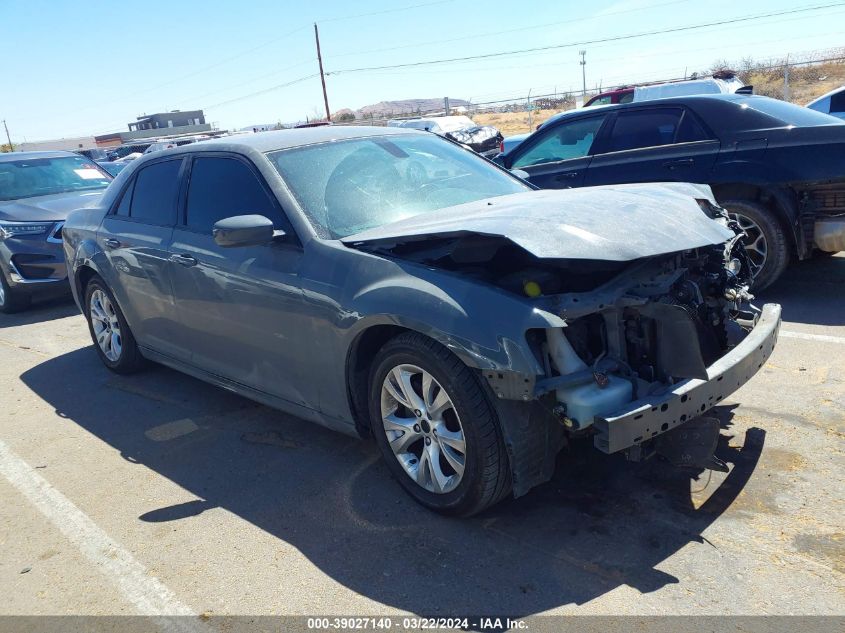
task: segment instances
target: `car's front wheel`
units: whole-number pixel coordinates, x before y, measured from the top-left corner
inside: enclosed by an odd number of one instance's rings
[[[398,336],[387,343],[376,356],[370,378],[370,416],[373,433],[389,468],[404,488],[419,502],[429,508],[442,513],[465,516],[477,513],[502,499],[510,490],[509,462],[494,411],[477,375],[441,345],[419,334],[410,332]]]
[[[721,204],[736,221],[746,234],[745,247],[752,269],[754,290],[762,290],[776,281],[787,267],[790,257],[789,244],[784,229],[773,213],[757,202],[744,200],[727,200]]]
[[[85,315],[87,319],[91,336],[98,354],[104,364],[114,372],[122,374],[131,373],[141,368],[145,363],[126,320],[113,295],[101,278],[95,275],[88,283],[85,290]]]
[[[6,280],[2,270],[0,270],[0,312],[8,314],[18,312],[25,309],[30,305],[31,299],[30,295],[11,288]]]

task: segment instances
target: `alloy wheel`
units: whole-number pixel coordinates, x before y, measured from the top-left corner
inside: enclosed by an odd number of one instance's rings
[[[460,419],[450,396],[430,373],[414,365],[402,364],[388,372],[383,382],[381,393],[381,414],[388,443],[398,461],[408,476],[424,489],[435,494],[445,494],[455,489],[461,483],[466,463],[466,440]]]
[[[122,348],[122,341],[119,321],[114,306],[104,291],[97,289],[92,293],[89,306],[92,326],[98,346],[109,361],[116,362],[120,359]]]
[[[744,241],[745,249],[750,261],[752,276],[756,277],[763,268],[767,260],[768,252],[768,246],[766,238],[760,226],[748,217],[740,213],[730,212],[730,217],[735,220],[746,234],[746,238]]]

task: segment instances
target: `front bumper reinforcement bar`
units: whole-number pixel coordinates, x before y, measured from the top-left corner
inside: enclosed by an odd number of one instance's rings
[[[614,453],[645,442],[702,414],[717,404],[744,384],[757,373],[772,353],[776,342],[781,319],[781,307],[777,304],[765,304],[754,328],[737,346],[707,368],[707,379],[687,379],[673,385],[663,394],[651,395],[629,403],[624,409],[604,418],[596,417],[593,426],[597,433],[594,438],[595,447],[606,453]]]

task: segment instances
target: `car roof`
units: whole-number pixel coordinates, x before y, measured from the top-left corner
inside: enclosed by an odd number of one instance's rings
[[[254,134],[223,137],[186,145],[167,151],[171,154],[206,151],[210,148],[251,148],[262,153],[330,141],[382,136],[409,135],[419,135],[428,133],[407,128],[364,126],[323,126],[310,128],[298,128],[263,132]]]
[[[0,162],[7,162],[25,159],[40,158],[50,158],[69,157],[80,156],[73,152],[56,150],[58,151],[32,151],[22,152],[0,153]]]
[[[712,93],[708,94],[684,95],[635,102],[596,105],[569,110],[552,116],[541,125],[543,127],[569,117],[580,115],[586,115],[593,112],[604,111],[622,110],[630,108],[640,108],[674,104],[683,105],[734,102],[747,102],[751,100],[767,100],[771,98],[760,95],[753,95],[730,93],[723,93],[719,94]]]

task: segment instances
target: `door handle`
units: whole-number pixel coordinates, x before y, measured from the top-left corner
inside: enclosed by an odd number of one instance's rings
[[[113,249],[121,247],[121,243],[118,239],[108,238],[103,241],[106,247]]]
[[[577,178],[579,174],[578,172],[568,172],[557,175],[554,179],[560,181],[564,180],[568,180]]]
[[[186,267],[191,267],[197,265],[198,260],[192,256],[187,254],[175,254],[170,257],[171,261],[179,264]]]
[[[663,163],[663,167],[673,170],[682,167],[692,167],[694,164],[694,159],[689,158],[687,159],[682,159],[667,161]]]

